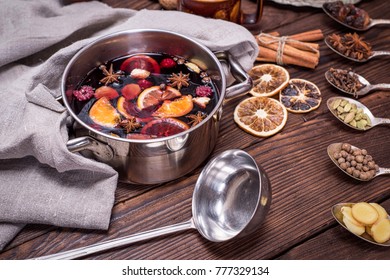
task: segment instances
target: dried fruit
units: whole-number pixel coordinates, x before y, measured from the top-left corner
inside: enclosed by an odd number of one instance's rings
[[[272,96],[276,94],[286,86],[289,80],[289,75],[288,71],[284,68],[280,66],[272,64],[264,64],[253,67],[249,72],[249,74],[253,80],[254,85],[250,92],[254,96]]]
[[[160,63],[160,67],[163,68],[172,68],[176,66],[176,62],[171,58],[164,58]]]
[[[180,117],[185,115],[191,112],[193,108],[192,96],[190,95],[186,95],[179,98],[172,100],[165,100],[159,109],[154,113],[153,112],[153,116],[169,118],[167,117]]]
[[[285,106],[288,111],[295,113],[305,113],[314,110],[319,107],[322,100],[321,93],[318,87],[313,83],[309,81],[302,79],[290,79],[287,86],[280,93],[280,99],[281,103]]]
[[[137,102],[137,106],[141,109],[151,106],[159,105],[158,104],[163,101],[171,99],[182,96],[181,95],[181,94],[178,90],[173,88],[169,86],[167,86],[163,89],[159,86],[152,86],[152,87],[145,89],[138,97]]]
[[[199,97],[211,97],[213,93],[212,88],[211,88],[208,86],[198,86],[196,89],[196,95]]]
[[[118,97],[119,95],[117,91],[113,88],[108,86],[102,86],[97,89],[96,90],[94,96],[98,99],[103,97],[107,97],[109,99],[113,99]]]
[[[198,106],[203,109],[206,108],[207,104],[209,104],[209,103],[211,99],[208,97],[196,97],[192,99],[193,103],[197,105]]]
[[[92,120],[97,124],[107,127],[116,127],[119,123],[120,119],[120,115],[115,108],[111,105],[110,101],[107,97],[103,96],[103,97],[97,100],[92,106],[89,112],[89,115]]]
[[[132,70],[130,74],[130,77],[134,79],[145,79],[149,77],[150,76],[150,72],[146,70],[142,69],[141,69],[136,68]]]
[[[153,86],[153,83],[151,81],[144,79],[140,79],[142,80],[138,80],[137,83],[141,88],[143,90]]]
[[[128,100],[136,99],[141,92],[142,91],[140,86],[137,84],[126,84],[121,90],[122,96]]]
[[[92,87],[90,86],[84,85],[79,89],[77,90],[73,90],[72,94],[76,97],[77,100],[81,101],[85,101],[90,99],[94,95],[94,91]]]
[[[251,97],[240,102],[236,107],[234,113],[234,120],[242,129],[256,136],[265,137],[273,135],[281,130],[287,122],[287,109],[278,101],[268,97]]]
[[[151,121],[144,126],[141,131],[141,134],[151,135],[155,137],[165,137],[173,135],[184,131],[189,129],[189,126],[185,123],[177,119],[173,118],[162,118],[160,119],[156,119],[152,121]]]

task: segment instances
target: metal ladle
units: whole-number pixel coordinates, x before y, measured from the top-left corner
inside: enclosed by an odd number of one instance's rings
[[[343,215],[341,211],[341,209],[343,206],[347,206],[351,207],[354,203],[339,203],[333,206],[332,205],[331,211],[333,216],[338,223],[343,227],[349,231],[347,227],[345,225],[343,221]],[[365,241],[369,242],[376,245],[383,246],[387,247],[390,246],[390,240],[384,243],[379,243],[377,242],[368,234],[366,232],[361,235],[357,235],[351,232],[351,233],[364,240]],[[390,219],[389,215],[388,218],[389,219]]]
[[[346,125],[352,128],[357,130],[364,131],[372,128],[378,125],[390,125],[390,119],[388,118],[383,118],[375,117],[372,113],[365,105],[358,101],[350,98],[342,97],[332,97],[327,100],[327,106],[331,113],[339,120]],[[340,99],[345,100],[350,103],[355,104],[357,107],[362,109],[369,119],[371,124],[362,129],[358,127],[353,126],[345,122],[341,119],[338,116],[336,110],[332,108],[333,101],[337,99]]]
[[[372,84],[362,76],[354,72],[350,71],[348,74],[352,76],[355,76],[362,85],[360,89],[355,92],[351,92],[347,91],[333,83],[331,77],[331,71],[329,70],[325,72],[325,77],[330,84],[339,90],[343,92],[354,96],[357,97],[363,96],[373,91],[382,90],[386,91],[390,90],[390,84],[383,83],[377,84]],[[341,69],[333,69],[336,71],[344,71]]]
[[[357,62],[361,62],[359,63],[365,62],[375,57],[380,56],[390,56],[390,51],[371,51],[371,55],[366,58],[360,59],[356,59],[348,56],[340,52],[332,46],[327,37],[324,40],[327,46],[336,53],[348,59]]]
[[[336,17],[332,15],[328,9],[326,7],[326,3],[324,3],[322,7],[325,13],[331,18],[337,22],[351,29],[358,31],[365,31],[377,25],[390,25],[390,20],[386,19],[374,19],[370,18],[369,24],[364,27],[361,28],[349,25],[346,23],[340,20]]]
[[[233,149],[222,153],[207,164],[202,171],[195,185],[192,200],[192,210],[193,216],[189,221],[123,237],[68,251],[36,258],[37,259],[73,259],[110,249],[161,236],[189,229],[197,229],[200,234],[210,241],[217,242],[226,241],[236,237],[245,235],[257,229],[265,217],[269,209],[271,201],[271,187],[267,176],[252,157],[244,151]]]
[[[390,175],[390,168],[387,168],[379,167],[378,171],[375,174],[372,178],[365,180],[362,179],[354,176],[353,175],[348,173],[346,170],[342,169],[337,161],[334,157],[334,154],[341,151],[341,148],[343,143],[332,143],[334,144],[331,144],[327,147],[327,151],[328,155],[334,164],[341,170],[346,174],[351,177],[357,180],[362,181],[369,181],[373,179],[378,176],[385,175]],[[351,149],[358,149],[357,147],[353,146],[351,146]]]

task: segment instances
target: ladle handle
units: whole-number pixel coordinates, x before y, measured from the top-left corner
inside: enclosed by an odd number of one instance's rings
[[[181,231],[192,228],[194,228],[193,224],[192,219],[189,221],[159,228],[118,238],[83,247],[81,248],[71,250],[54,254],[35,258],[35,260],[60,260],[73,259],[89,255],[95,253],[122,246],[131,244],[137,242],[146,240],[164,235]]]

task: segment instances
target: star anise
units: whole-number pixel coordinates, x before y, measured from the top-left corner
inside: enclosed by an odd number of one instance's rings
[[[167,79],[172,83],[168,84],[173,87],[177,87],[178,90],[180,90],[183,86],[188,87],[189,85],[189,74],[184,74],[181,72],[178,74],[174,73],[171,75],[173,76]]]
[[[118,79],[118,78],[123,75],[120,73],[114,73],[113,68],[113,64],[111,64],[109,70],[106,69],[108,68],[104,65],[102,65],[98,68],[101,70],[102,70],[105,77],[100,80],[100,82],[105,84],[106,85],[113,82],[119,82]]]
[[[128,119],[122,120],[119,124],[119,126],[123,128],[126,132],[126,133],[130,133],[130,132],[134,131],[142,126],[139,122],[138,123],[135,117],[133,117]]]
[[[207,114],[200,111],[198,111],[197,114],[193,114],[186,116],[189,120],[190,120],[188,124],[192,126],[192,127],[195,126],[200,123],[206,118]]]

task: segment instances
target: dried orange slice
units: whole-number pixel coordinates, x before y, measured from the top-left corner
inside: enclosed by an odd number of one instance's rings
[[[137,106],[141,109],[143,109],[150,106],[154,106],[165,100],[174,99],[172,98],[180,97],[181,93],[176,89],[169,86],[167,86],[163,89],[159,86],[153,86],[146,89],[142,92],[140,94],[138,97],[137,102]]]
[[[189,113],[193,108],[192,96],[190,95],[186,95],[172,101],[169,100],[165,100],[164,102],[158,110],[154,113],[153,112],[153,116],[169,118],[167,117],[178,117],[183,116]]]
[[[286,86],[290,78],[288,71],[284,68],[280,66],[272,64],[264,64],[255,66],[248,72],[253,81],[254,85],[250,92],[254,96],[272,96],[276,94]]]
[[[117,111],[111,104],[108,98],[104,96],[97,100],[92,106],[89,112],[89,115],[92,120],[97,124],[108,127],[114,127],[119,124],[120,119],[120,115]]]
[[[251,97],[240,102],[236,107],[234,113],[234,120],[242,129],[256,136],[265,137],[273,135],[281,130],[285,125],[287,121],[287,110],[280,102],[272,98],[266,97]]]
[[[304,113],[312,111],[319,107],[322,100],[321,93],[318,87],[313,83],[309,81],[302,79],[291,79],[288,84],[280,93],[280,100],[282,104],[286,107],[288,111],[295,113]]]

